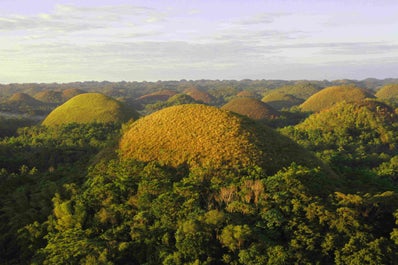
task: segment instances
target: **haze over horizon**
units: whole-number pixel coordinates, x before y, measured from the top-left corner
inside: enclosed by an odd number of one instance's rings
[[[311,0],[261,1],[216,0],[194,1],[95,0],[80,1],[74,0],[41,0],[37,1],[17,0],[1,0],[0,5],[0,83],[99,81],[145,81],[192,79],[308,79],[317,80],[381,78],[397,77],[398,61],[398,1],[390,0],[373,1],[337,0],[315,1]]]

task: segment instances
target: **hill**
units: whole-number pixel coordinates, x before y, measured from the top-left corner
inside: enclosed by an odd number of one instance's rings
[[[62,93],[63,92],[51,90],[44,90],[39,92],[34,95],[34,98],[42,102],[49,103],[59,103],[63,102]]]
[[[377,98],[384,99],[391,99],[398,98],[398,84],[387,84],[379,89],[376,93],[375,95]]]
[[[135,111],[126,107],[120,102],[102,94],[96,93],[86,93],[74,97],[52,111],[41,124],[48,126],[71,123],[89,123],[96,122],[100,123],[117,122],[125,122],[131,118],[135,118],[138,116]]]
[[[242,115],[246,116],[254,120],[264,120],[273,119],[279,116],[279,113],[269,105],[259,100],[253,98],[247,97],[236,97],[228,102],[228,103],[221,107],[221,109],[226,110]]]
[[[308,98],[312,95],[320,91],[321,89],[319,86],[306,81],[298,81],[294,83],[296,84],[282,86],[272,90],[265,94],[264,96],[267,96],[268,94],[278,92],[284,94],[288,94],[293,96],[296,98],[305,100]]]
[[[243,90],[236,94],[237,97],[245,97],[258,98],[259,96],[256,92],[247,90]]]
[[[62,97],[63,101],[66,101],[80,94],[87,93],[87,92],[81,89],[75,88],[70,88],[62,91]]]
[[[7,102],[8,104],[19,105],[23,105],[35,107],[43,105],[42,104],[42,103],[29,95],[25,93],[15,93],[9,98]]]
[[[136,104],[151,104],[155,103],[159,101],[165,101],[169,99],[171,97],[177,94],[177,92],[170,90],[162,90],[160,91],[159,91],[144,95],[140,97],[135,100]]]
[[[236,169],[254,166],[262,166],[267,173],[273,173],[294,162],[312,167],[321,165],[319,161],[288,138],[281,135],[272,129],[245,118],[211,106],[196,104],[189,104],[170,107],[151,114],[136,121],[122,137],[119,145],[122,158],[132,158],[143,161],[157,161],[166,165],[177,166],[185,164],[192,166],[208,166],[218,168],[231,168]]]
[[[369,92],[353,85],[342,85],[338,86],[334,86],[328,87],[320,91],[308,98],[305,102],[300,105],[301,110],[308,111],[317,112],[330,107],[339,102],[360,102],[367,98],[374,98],[374,96]]]
[[[294,106],[296,106],[304,102],[304,100],[296,97],[290,94],[287,94],[281,91],[277,90],[265,95],[262,99],[262,101],[266,103],[272,107],[277,110],[280,110],[286,108],[290,108]]]
[[[202,102],[206,104],[211,104],[215,99],[213,96],[206,92],[195,87],[185,89],[183,93],[188,95],[198,102]]]

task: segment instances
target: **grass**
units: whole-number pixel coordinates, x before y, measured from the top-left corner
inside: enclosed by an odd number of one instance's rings
[[[245,97],[236,97],[223,106],[222,109],[230,111],[250,118],[256,120],[262,120],[273,119],[279,116],[279,113],[269,105],[259,100],[253,98]]]
[[[142,161],[155,161],[172,166],[187,164],[191,166],[209,166],[217,168],[243,168],[249,166],[260,166],[268,173],[272,174],[281,169],[288,166],[293,162],[312,167],[317,166],[321,164],[316,158],[289,139],[270,128],[251,120],[214,107],[197,104],[186,104],[167,108],[142,118],[133,123],[123,136],[119,145],[120,153],[123,158],[132,158]]]
[[[52,111],[41,124],[48,126],[70,123],[89,123],[96,122],[100,123],[117,122],[123,122],[128,120],[131,118],[136,118],[137,114],[123,105],[122,103],[115,100],[102,94],[96,93],[85,93],[74,97]]]
[[[383,99],[398,98],[398,84],[387,84],[379,89],[376,94],[375,94],[377,98]]]
[[[352,85],[341,85],[339,86],[334,86],[326,88],[322,90],[308,98],[305,102],[300,105],[301,110],[303,111],[318,112],[324,109],[326,109],[334,105],[339,102],[360,102],[367,98],[373,98],[374,96],[369,92],[365,90]]]

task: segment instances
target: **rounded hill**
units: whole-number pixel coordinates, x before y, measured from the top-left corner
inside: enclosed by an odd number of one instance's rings
[[[81,89],[75,88],[70,88],[62,91],[62,98],[65,102],[66,101],[80,94],[87,93],[87,92]]]
[[[375,94],[377,98],[384,99],[398,98],[398,84],[387,84],[379,89]]]
[[[58,91],[48,90],[44,90],[39,92],[34,95],[34,98],[40,101],[47,103],[58,103],[63,102],[62,95],[62,93]]]
[[[246,90],[244,90],[239,92],[235,95],[238,97],[243,97],[258,98],[259,95],[256,93],[252,91]]]
[[[280,115],[277,111],[267,104],[259,100],[253,98],[245,97],[236,97],[223,106],[222,105],[222,109],[226,110],[242,115],[246,116],[254,120],[265,120],[277,118]]]
[[[301,110],[305,111],[318,112],[322,110],[330,107],[337,103],[345,101],[346,102],[360,102],[367,98],[374,98],[374,96],[369,92],[353,85],[341,85],[339,86],[334,86],[328,87],[320,91],[308,98],[305,102],[300,105]]]
[[[74,97],[55,109],[46,117],[42,124],[48,126],[71,123],[89,123],[96,122],[100,123],[117,122],[123,122],[138,116],[134,110],[128,108],[120,102],[114,99],[99,93],[84,93],[86,94],[81,94]]]
[[[306,151],[288,138],[278,133],[269,127],[261,125],[251,120],[211,106],[196,104],[188,104],[166,108],[138,120],[132,124],[122,137],[119,146],[122,158],[131,158],[142,161],[157,161],[163,164],[174,166],[186,164],[190,166],[209,166],[217,168],[232,168],[237,169],[249,166],[260,166],[268,173],[273,173],[294,162],[309,166],[320,166],[320,162]]]
[[[22,105],[31,106],[33,107],[42,105],[43,103],[29,95],[25,93],[15,93],[9,98],[7,103],[15,105]]]
[[[213,101],[214,103],[215,98],[211,95],[210,94],[195,87],[194,87],[184,90],[184,94],[186,94],[193,98],[195,100],[199,102],[204,102],[202,103],[211,104]]]
[[[302,103],[303,103],[304,100],[296,97],[290,94],[287,94],[283,92],[279,91],[274,91],[262,97],[262,101],[266,103],[275,109],[280,110],[284,108],[290,108],[294,106],[296,106]]]
[[[177,94],[177,92],[176,91],[168,90],[163,90],[159,91],[144,95],[136,99],[135,101],[140,104],[151,104],[155,103],[159,101],[165,101],[169,99],[171,97]]]

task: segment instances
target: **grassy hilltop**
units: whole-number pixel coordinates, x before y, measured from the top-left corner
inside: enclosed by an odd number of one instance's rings
[[[81,94],[74,97],[55,109],[46,117],[42,124],[48,126],[71,123],[90,123],[95,122],[99,123],[118,122],[123,122],[138,115],[132,110],[127,108],[120,102],[102,94],[98,93],[84,93],[86,94]]]

